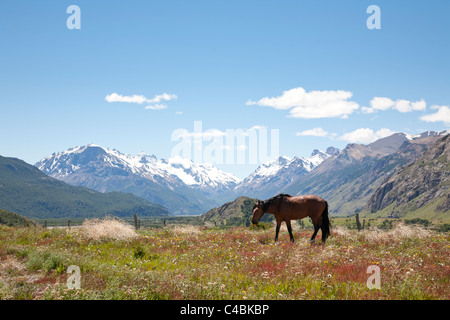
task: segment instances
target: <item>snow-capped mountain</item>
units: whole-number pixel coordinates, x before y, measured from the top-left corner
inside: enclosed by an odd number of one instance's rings
[[[73,148],[63,152],[55,154],[40,161],[36,165],[41,171],[57,179],[64,180],[71,175],[80,170],[87,167],[107,167],[119,169],[134,175],[136,175],[156,183],[167,186],[171,188],[184,185],[207,193],[216,192],[222,192],[233,189],[241,180],[229,173],[224,172],[215,167],[211,164],[197,164],[186,158],[176,157],[167,159],[159,159],[155,156],[142,153],[135,155],[124,154],[114,149],[113,150],[92,144]]]
[[[413,135],[409,134],[405,134],[405,137],[409,140],[413,140],[427,137],[434,136],[440,136],[448,134],[450,134],[450,129],[446,130],[440,131],[439,132],[435,131],[426,131],[419,134],[415,134]]]
[[[234,193],[237,194],[244,194],[251,197],[266,198],[274,195],[277,193],[286,185],[311,171],[326,159],[333,155],[339,154],[339,150],[333,147],[329,147],[326,152],[314,150],[309,158],[295,156],[294,158],[283,156],[260,165],[255,171],[246,178],[235,188]]]
[[[233,175],[222,171],[209,164],[196,164],[189,160],[177,157],[168,159],[159,159],[155,156],[142,153],[135,155],[129,155],[93,144],[72,148],[66,151],[54,154],[38,162],[35,166],[48,175],[73,185],[86,187],[102,192],[109,192],[114,191],[131,193],[167,207],[174,214],[201,214],[210,209],[217,204],[214,196],[232,190],[240,180]]]

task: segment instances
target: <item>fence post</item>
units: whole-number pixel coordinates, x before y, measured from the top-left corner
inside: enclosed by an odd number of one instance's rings
[[[71,222],[69,218],[68,223],[68,228],[70,228],[70,222]]]
[[[359,218],[359,214],[356,214],[356,222],[358,231],[362,230],[361,229],[361,224]]]
[[[138,215],[134,214],[134,219],[135,229],[138,230],[138,225],[137,216]]]

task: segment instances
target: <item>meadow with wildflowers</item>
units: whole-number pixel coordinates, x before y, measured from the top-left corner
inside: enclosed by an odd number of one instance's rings
[[[407,226],[401,223],[387,231],[367,230],[360,232],[337,226],[325,245],[319,244],[320,233],[316,244],[309,244],[311,230],[294,229],[295,244],[290,242],[286,231],[281,230],[279,242],[273,243],[274,229],[258,230],[244,227],[220,228],[185,225],[173,225],[162,228],[147,228],[136,231],[128,225],[116,221],[116,225],[92,229],[97,223],[91,221],[78,228],[60,228],[46,229],[38,227],[18,228],[0,226],[0,299],[164,299],[179,300],[186,299],[205,300],[231,299],[235,300],[258,299],[450,299],[450,237],[448,233],[440,233],[416,226]],[[69,289],[67,285],[67,269],[71,264],[80,267],[81,289]],[[370,274],[366,272],[370,265],[378,266],[380,271],[380,289],[371,289],[366,285]]]

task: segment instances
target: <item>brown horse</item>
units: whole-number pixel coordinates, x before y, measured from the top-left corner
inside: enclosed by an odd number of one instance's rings
[[[310,240],[312,244],[319,229],[322,229],[322,241],[324,244],[330,233],[330,224],[328,212],[328,205],[325,200],[315,195],[292,196],[285,194],[280,194],[276,196],[264,201],[257,200],[257,201],[253,208],[253,214],[251,222],[256,225],[265,212],[266,213],[274,214],[276,221],[276,230],[275,241],[277,241],[280,227],[282,222],[285,221],[290,236],[290,240],[294,243],[294,238],[292,234],[291,220],[302,219],[309,216],[311,219],[314,226],[314,232]]]

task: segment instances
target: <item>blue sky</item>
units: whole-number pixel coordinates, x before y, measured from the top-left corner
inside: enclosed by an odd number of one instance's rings
[[[324,150],[329,146],[344,148],[348,142],[366,143],[392,132],[418,133],[427,130],[444,130],[450,128],[450,40],[449,1],[271,1],[82,1],[39,1],[5,0],[0,2],[0,36],[2,47],[0,54],[0,155],[20,158],[32,164],[54,152],[59,152],[75,146],[93,143],[133,154],[143,151],[161,158],[170,157],[177,142],[170,139],[176,129],[194,132],[194,121],[201,121],[203,130],[214,129],[218,136],[228,130],[262,128],[279,130],[279,155],[308,156],[314,148]],[[371,30],[366,27],[367,6],[377,4],[381,11],[381,30]],[[219,167],[243,178],[256,168],[257,164],[218,163]],[[66,22],[70,15],[65,10],[74,3],[81,9],[81,30],[68,30]],[[116,99],[105,99],[113,94]]]

